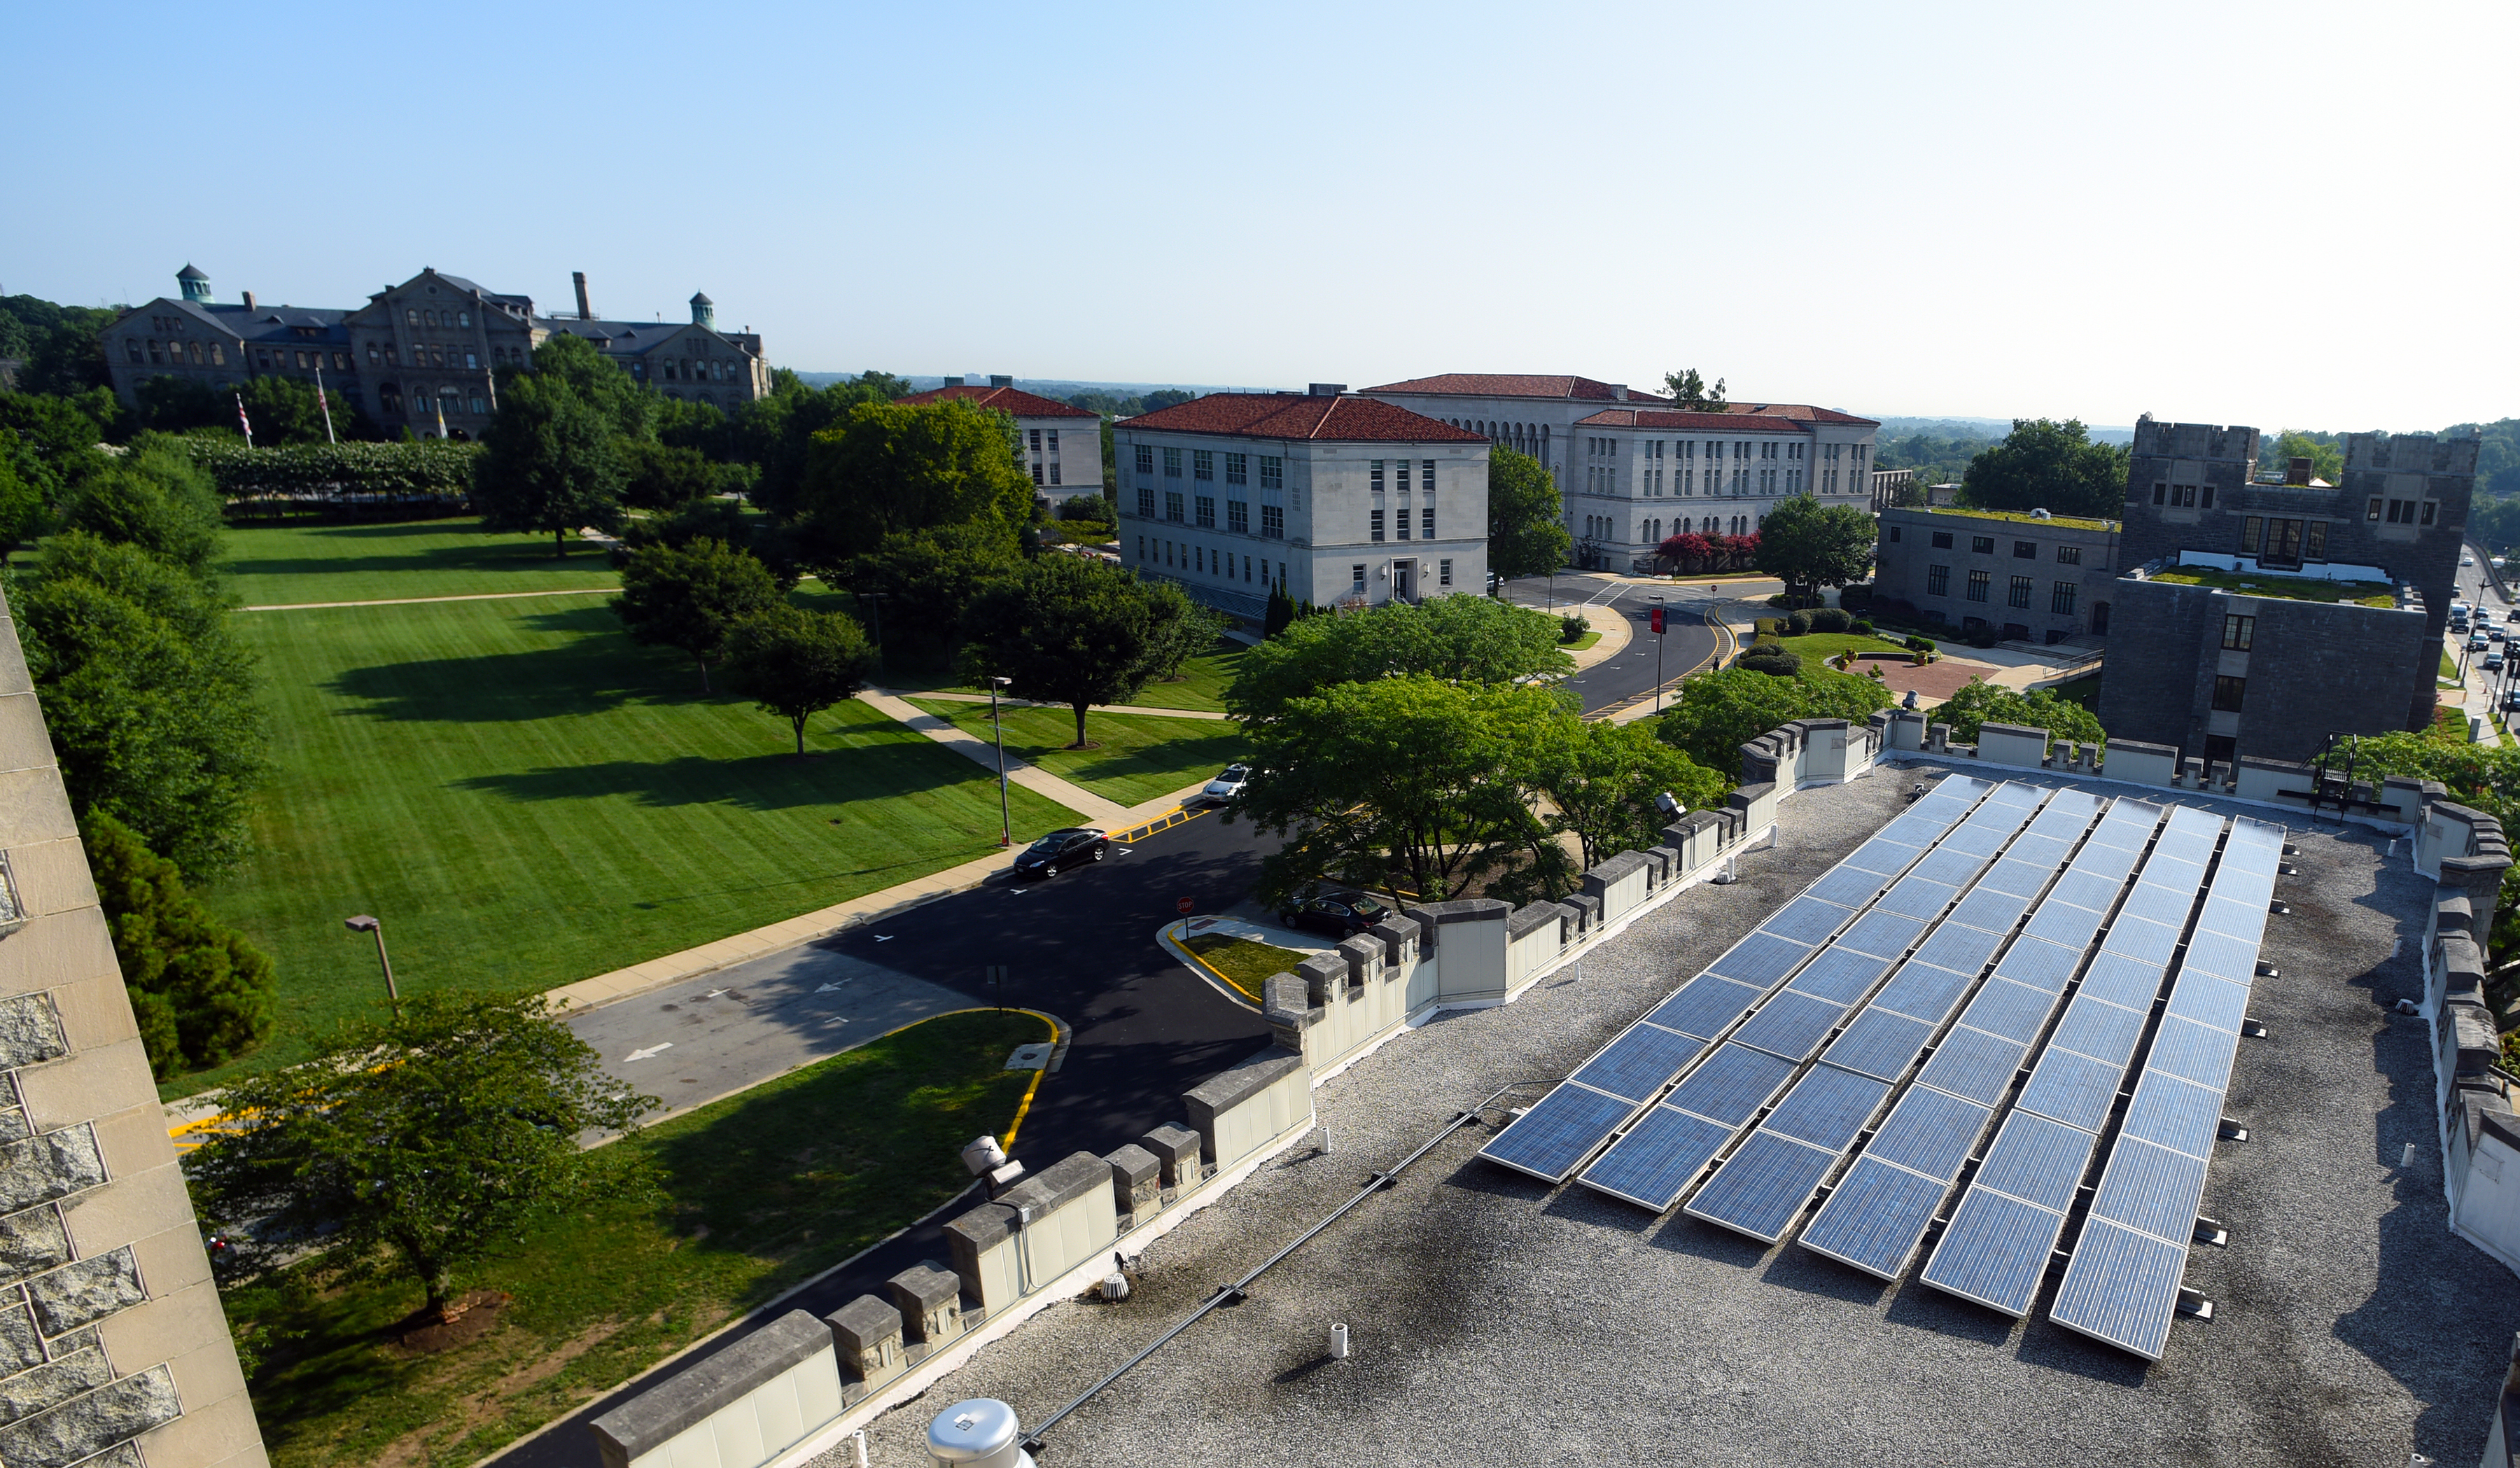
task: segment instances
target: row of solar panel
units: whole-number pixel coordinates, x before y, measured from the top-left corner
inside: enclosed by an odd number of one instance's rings
[[[2107,798],[2066,791],[2048,802],[1995,866],[2027,893],[2008,893],[1983,884],[1960,901],[1929,943],[1941,946],[1948,935],[1962,942],[1963,968],[1903,970],[1896,993],[1885,987],[1749,1137],[1723,1162],[1687,1207],[1688,1214],[1772,1243],[1784,1236],[1872,1118],[2030,905],[2109,805]],[[2010,997],[2037,994],[2032,988],[1997,977],[1975,992],[1969,1015],[1991,1005],[2005,1009],[2008,1023],[2042,1024],[2052,996],[2041,996],[2034,1016]],[[2103,846],[2095,860],[2107,862],[2123,854]],[[1971,930],[1964,938],[1953,932],[1954,923]]]
[[[2114,905],[2140,852],[2162,818],[2161,808],[2141,801],[2116,800],[1990,977],[1800,1237],[1802,1245],[1883,1278],[1896,1280],[1913,1256],[1946,1194],[2002,1103],[2060,996],[2080,966],[2091,932]],[[2079,998],[2058,1029],[2057,1043],[2079,1036]],[[2060,908],[2079,915],[2061,921],[2047,914]]]
[[[1648,1101],[1811,956],[1823,942],[1998,787],[1991,781],[1952,776],[1713,963],[1593,1057],[1489,1142],[1479,1155],[1553,1183],[1561,1182]],[[1790,1045],[1799,1017],[1788,1006],[1756,1037],[1774,1048]],[[1847,983],[1864,956],[1852,948],[1814,983]],[[1858,942],[1874,948],[1896,936],[1892,927],[1869,927]],[[1814,897],[1825,885],[1831,897]]]
[[[2101,984],[2085,986],[2070,1006],[2075,1027],[2059,1026],[1979,1165],[1920,1277],[1925,1283],[2018,1317],[2027,1315],[2150,1016],[2151,1006],[2194,907],[2221,829],[2221,820],[2191,807],[2174,808],[2099,947],[2110,972]]]
[[[2280,826],[2244,819],[2234,823],[2162,1020],[2048,1315],[2053,1321],[2151,1359],[2160,1359],[2176,1310],[2235,1049],[2253,982],[2284,832]]]

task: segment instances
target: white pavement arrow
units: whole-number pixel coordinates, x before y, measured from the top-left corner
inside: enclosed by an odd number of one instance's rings
[[[722,988],[707,992],[701,997],[705,999],[712,999],[729,994],[729,990]]]
[[[672,1042],[665,1042],[652,1046],[637,1049],[624,1057],[623,1063],[630,1063],[653,1057],[663,1051],[672,1047]]]
[[[893,935],[876,935],[875,941],[879,942],[892,941]]]
[[[840,983],[826,983],[813,992],[818,995],[836,991],[845,987]]]

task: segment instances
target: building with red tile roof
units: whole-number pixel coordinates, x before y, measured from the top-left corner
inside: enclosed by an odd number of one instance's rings
[[[907,396],[900,401],[917,405],[956,398],[1006,413],[1014,419],[1023,447],[1022,456],[1042,500],[1053,507],[1072,496],[1099,494],[1102,488],[1099,414],[1014,387],[1011,377],[995,376],[986,387],[949,380],[942,386]]]

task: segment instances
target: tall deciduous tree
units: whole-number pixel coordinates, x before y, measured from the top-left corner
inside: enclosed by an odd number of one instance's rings
[[[152,1070],[160,1081],[235,1059],[267,1040],[275,1020],[276,983],[271,959],[237,931],[218,923],[188,890],[175,864],[152,852],[134,831],[109,815],[93,812],[81,824],[82,841]]]
[[[2026,692],[1977,680],[1965,686],[1934,710],[1934,721],[1951,724],[1954,740],[1975,744],[1983,725],[1990,722],[2048,730],[2054,737],[2099,743],[2106,734],[2094,714],[2083,705],[2046,690]]]
[[[696,449],[633,440],[624,444],[625,475],[623,497],[626,504],[643,510],[671,511],[716,493],[721,480],[720,469]]]
[[[1837,587],[1864,579],[1871,564],[1877,529],[1870,514],[1847,505],[1823,506],[1811,497],[1796,495],[1777,502],[1760,526],[1754,567],[1784,580],[1789,595],[1808,595],[1820,586]]]
[[[622,571],[622,594],[610,603],[634,642],[678,648],[693,656],[699,667],[704,693],[709,691],[708,665],[721,655],[733,626],[742,619],[777,604],[781,599],[777,582],[759,560],[717,540],[701,538],[682,546],[656,545],[633,553]]]
[[[940,665],[967,628],[972,603],[986,587],[1013,573],[1023,562],[1011,533],[993,521],[977,522],[894,533],[847,565],[843,579],[850,590],[862,599],[883,597],[877,617],[887,662],[896,657]]]
[[[1725,380],[1719,378],[1710,389],[1698,370],[1690,367],[1681,372],[1665,374],[1665,387],[1677,408],[1687,411],[1722,412],[1727,408]]]
[[[1737,778],[1743,745],[1784,723],[1803,718],[1844,718],[1858,723],[1892,701],[1892,695],[1872,680],[1808,665],[1797,676],[1780,677],[1737,667],[1702,675],[1684,684],[1679,706],[1652,724],[1658,737],[1688,755],[1697,765]]]
[[[505,378],[497,414],[483,435],[485,451],[475,469],[472,497],[486,529],[554,535],[556,555],[565,556],[569,536],[582,526],[614,531],[623,523],[621,496],[627,473],[616,421],[579,395],[563,377],[516,374]]]
[[[1436,597],[1416,604],[1392,602],[1344,616],[1294,616],[1278,636],[1244,653],[1224,697],[1228,711],[1248,721],[1275,718],[1288,702],[1341,683],[1419,673],[1448,681],[1497,685],[1573,670],[1573,661],[1558,645],[1559,622],[1542,612],[1480,597]]]
[[[532,376],[542,383],[564,386],[572,395],[598,412],[618,434],[631,440],[652,440],[664,400],[632,378],[624,368],[586,339],[564,333],[554,334],[533,349]],[[507,386],[503,380],[501,389],[503,402]]]
[[[863,686],[876,661],[875,651],[856,623],[841,613],[808,611],[781,603],[737,622],[727,637],[726,668],[736,691],[755,699],[762,711],[782,715],[791,723],[798,757],[804,756],[804,735],[808,718],[842,701]]]
[[[2128,450],[2092,440],[2080,420],[2055,421],[2016,419],[2006,439],[1972,458],[1962,480],[1964,498],[1972,508],[2002,511],[2046,509],[2057,514],[2106,518],[2121,516],[2127,495]]]
[[[2286,470],[2292,458],[2309,459],[2312,475],[2332,485],[2342,484],[2344,465],[2342,448],[2334,442],[2324,442],[2311,433],[2287,428],[2277,436],[2270,451],[2273,469]]]
[[[1146,584],[1150,625],[1142,668],[1146,682],[1169,682],[1179,680],[1189,659],[1212,649],[1229,622],[1223,614],[1191,599],[1179,585],[1166,580]]]
[[[863,403],[852,409],[844,424],[816,433],[806,467],[801,507],[824,564],[834,566],[874,550],[891,535],[970,524],[995,524],[1009,536],[1031,522],[1034,487],[1018,461],[1013,421],[959,398],[922,404]]]
[[[1086,719],[1089,706],[1125,701],[1143,687],[1148,676],[1148,654],[1154,624],[1148,588],[1133,576],[1099,561],[1064,556],[1046,556],[1026,563],[1019,572],[983,592],[972,606],[965,656],[967,673],[976,681],[1003,675],[1015,697],[1071,706],[1076,724],[1075,749],[1087,747]]]
[[[398,1022],[349,1024],[327,1038],[306,1062],[229,1083],[220,1130],[187,1161],[190,1179],[209,1219],[230,1228],[251,1221],[254,1236],[293,1242],[326,1238],[325,1268],[343,1275],[400,1274],[423,1286],[428,1311],[441,1321],[457,1315],[464,1268],[511,1238],[524,1223],[577,1197],[591,1179],[584,1134],[626,1131],[658,1102],[603,1074],[598,1053],[547,1010],[543,998],[424,993],[406,999]]]
[[[63,522],[66,528],[86,531],[108,542],[133,546],[197,575],[205,573],[223,542],[224,523],[221,500],[210,477],[165,439],[143,440],[143,445],[109,467],[90,474],[65,496]]]
[[[1565,563],[1573,539],[1561,520],[1564,512],[1557,484],[1541,461],[1498,445],[1490,450],[1488,555],[1490,572],[1506,580],[1549,573]]]
[[[265,771],[263,716],[254,698],[254,659],[224,630],[222,604],[201,579],[134,546],[110,544],[83,530],[53,536],[13,607],[73,807],[82,818],[98,811],[116,817],[195,878],[217,874],[233,865],[248,847],[247,803]]]
[[[1648,849],[1668,820],[1656,804],[1656,795],[1667,792],[1688,809],[1705,808],[1721,800],[1733,783],[1720,772],[1702,767],[1679,749],[1658,739],[1650,725],[1583,720],[1569,713],[1541,727],[1540,735],[1521,751],[1531,787],[1549,803],[1549,833],[1571,833],[1579,840],[1581,867],[1589,868],[1620,851]]]

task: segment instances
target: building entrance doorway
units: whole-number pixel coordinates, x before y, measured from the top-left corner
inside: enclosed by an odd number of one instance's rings
[[[1395,562],[1393,570],[1395,599],[1402,601],[1414,601],[1414,562],[1404,560]]]

